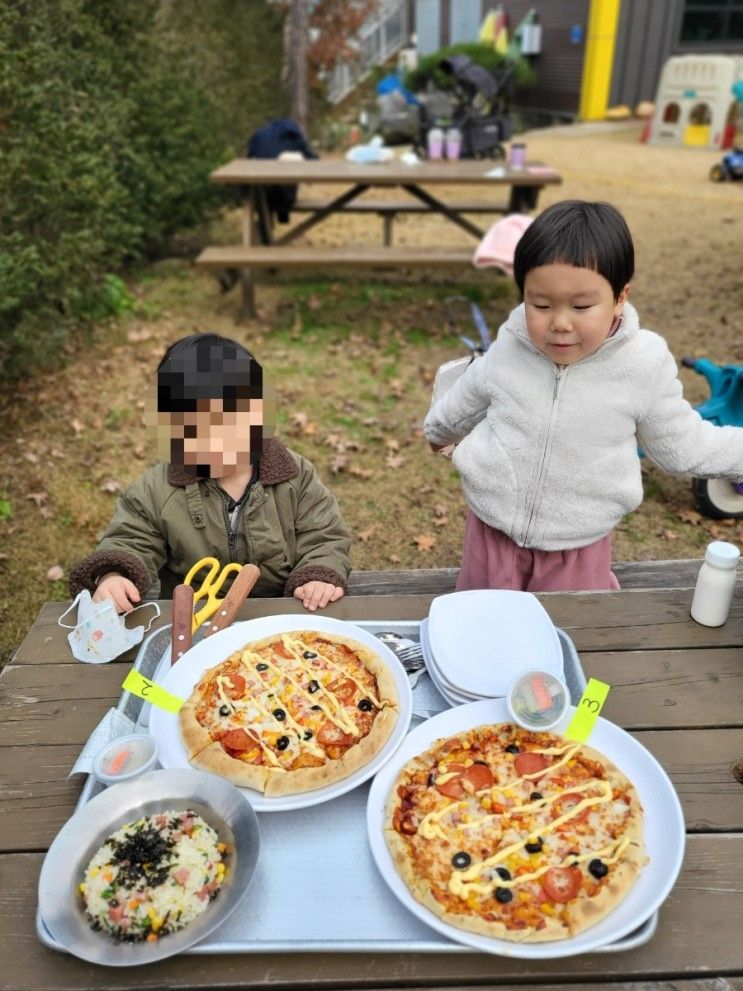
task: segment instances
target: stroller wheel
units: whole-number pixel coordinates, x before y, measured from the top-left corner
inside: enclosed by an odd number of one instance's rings
[[[694,478],[692,482],[692,489],[696,505],[700,513],[708,517],[719,519],[726,518],[743,519],[743,493],[739,492],[740,487],[727,480],[721,479],[704,479]]]

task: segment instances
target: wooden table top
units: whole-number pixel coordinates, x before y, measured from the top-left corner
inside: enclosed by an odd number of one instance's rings
[[[660,912],[658,931],[649,943],[632,951],[537,962],[480,954],[308,954],[224,956],[182,956],[147,967],[116,970],[94,966],[42,947],[35,932],[36,885],[44,854],[57,832],[73,812],[81,784],[65,778],[89,734],[117,697],[134,652],[108,665],[83,667],[72,658],[63,630],[55,624],[65,605],[46,604],[0,681],[0,779],[4,801],[0,827],[0,950],[3,962],[0,989],[320,987],[324,988],[501,986],[514,984],[552,989],[588,984],[608,988],[743,989],[743,586],[740,582],[729,621],[717,630],[698,626],[688,616],[692,591],[684,587],[609,593],[555,594],[540,597],[553,621],[572,636],[586,672],[613,685],[603,714],[633,733],[664,766],[678,791],[687,824],[687,851],[679,880]],[[431,595],[397,594],[349,597],[329,607],[325,614],[348,620],[413,620],[427,616]],[[238,618],[297,611],[292,600],[250,600]],[[170,603],[163,603],[162,624],[170,621]]]
[[[429,161],[407,166],[397,160],[376,164],[360,164],[334,159],[292,161],[238,158],[213,171],[210,177],[213,182],[232,184],[294,184],[302,182],[331,183],[362,183],[376,186],[410,184],[467,184],[541,186],[562,183],[562,178],[555,169],[537,163],[520,170],[509,169],[505,164],[491,160]],[[495,170],[503,174],[490,175]]]

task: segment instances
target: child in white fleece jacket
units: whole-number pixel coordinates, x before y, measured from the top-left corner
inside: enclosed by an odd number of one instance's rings
[[[430,410],[423,428],[434,451],[455,442],[454,459],[469,508],[458,588],[506,588],[533,591],[609,589],[620,587],[611,570],[611,533],[615,526],[641,503],[643,494],[638,444],[665,470],[672,474],[743,479],[743,428],[716,426],[705,420],[684,400],[676,366],[663,337],[640,327],[637,312],[627,299],[634,268],[634,248],[624,217],[611,205],[574,200],[557,203],[539,215],[519,240],[514,257],[514,277],[524,300],[509,316],[485,356],[471,364],[457,382]]]

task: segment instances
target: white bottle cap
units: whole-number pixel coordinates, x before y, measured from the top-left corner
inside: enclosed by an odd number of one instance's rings
[[[710,564],[717,567],[728,570],[736,569],[740,555],[739,549],[731,543],[722,541],[716,541],[709,544],[705,553],[705,561]]]

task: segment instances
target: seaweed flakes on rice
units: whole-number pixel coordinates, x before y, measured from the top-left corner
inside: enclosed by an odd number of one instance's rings
[[[89,922],[94,930],[106,932],[120,942],[154,941],[167,934],[182,928],[204,912],[221,887],[226,871],[223,855],[225,848],[214,829],[192,810],[167,810],[124,825],[105,840],[88,865],[80,888]]]

